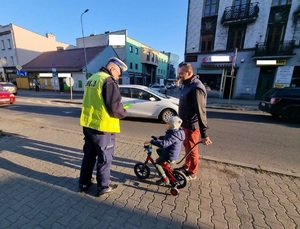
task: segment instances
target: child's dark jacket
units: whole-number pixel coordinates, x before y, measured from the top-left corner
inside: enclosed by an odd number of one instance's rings
[[[180,129],[171,129],[167,130],[165,136],[160,136],[157,140],[153,139],[151,140],[151,144],[163,149],[163,153],[162,155],[165,160],[176,160],[179,158],[180,152],[182,148],[182,143],[185,138],[185,134],[182,128],[178,128]]]

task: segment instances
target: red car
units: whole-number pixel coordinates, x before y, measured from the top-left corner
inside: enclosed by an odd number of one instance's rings
[[[5,89],[0,85],[0,104],[11,104],[15,102],[16,102],[16,96],[10,92]]]

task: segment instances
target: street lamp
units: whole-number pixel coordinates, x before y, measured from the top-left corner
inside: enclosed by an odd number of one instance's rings
[[[87,61],[86,50],[85,46],[84,33],[82,19],[83,14],[87,13],[89,10],[90,9],[86,9],[81,15],[81,24],[82,34],[83,42],[84,50],[85,64],[85,68],[86,74],[88,73],[87,66]]]

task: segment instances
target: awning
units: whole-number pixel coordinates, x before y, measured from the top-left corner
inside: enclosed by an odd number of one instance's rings
[[[197,74],[222,74],[222,69],[197,69]]]

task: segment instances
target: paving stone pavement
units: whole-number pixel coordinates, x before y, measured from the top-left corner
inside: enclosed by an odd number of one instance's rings
[[[95,184],[86,194],[78,192],[78,180],[82,154],[83,137],[81,133],[48,127],[16,119],[12,125],[10,117],[0,117],[0,228],[73,228],[198,228],[289,228],[300,228],[300,178],[254,170],[247,168],[201,159],[198,179],[189,182],[187,186],[181,190],[177,197],[171,196],[169,188],[155,185],[155,181],[159,177],[152,166],[150,178],[146,180],[139,180],[135,175],[133,169],[136,162],[144,161],[146,156],[143,150],[143,143],[135,139],[129,139],[117,137],[117,145],[112,170],[112,182],[120,184],[117,191],[101,197],[95,197],[96,191]]]

